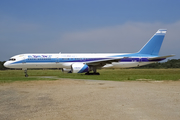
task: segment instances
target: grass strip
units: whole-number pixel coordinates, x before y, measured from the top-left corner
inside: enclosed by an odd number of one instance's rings
[[[63,78],[82,79],[101,80],[120,81],[126,81],[145,80],[180,80],[180,69],[103,69],[97,71],[101,74],[99,75],[86,75],[83,73],[79,74],[75,73],[64,73],[59,70],[28,70],[28,73],[29,77],[24,77],[24,72],[21,70],[8,70],[0,71],[0,82],[2,83],[6,82],[21,81],[43,80],[55,80],[59,78]],[[55,76],[53,77],[47,77],[49,76]]]

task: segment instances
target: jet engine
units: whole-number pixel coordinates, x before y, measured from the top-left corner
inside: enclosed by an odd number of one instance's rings
[[[79,73],[88,72],[89,70],[89,69],[88,65],[87,65],[83,63],[74,63],[73,65],[72,63],[71,69],[72,73]]]

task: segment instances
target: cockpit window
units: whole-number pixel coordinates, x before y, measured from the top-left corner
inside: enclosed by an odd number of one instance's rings
[[[13,58],[10,58],[9,61],[15,61],[17,59]]]

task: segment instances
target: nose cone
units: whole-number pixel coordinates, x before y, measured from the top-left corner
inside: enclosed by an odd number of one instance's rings
[[[5,62],[4,65],[5,67],[9,68],[9,62]]]

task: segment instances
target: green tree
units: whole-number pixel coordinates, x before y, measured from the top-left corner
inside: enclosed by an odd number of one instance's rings
[[[8,68],[4,67],[4,65],[2,65],[6,62],[5,61],[1,62],[0,60],[0,70],[4,70]]]

